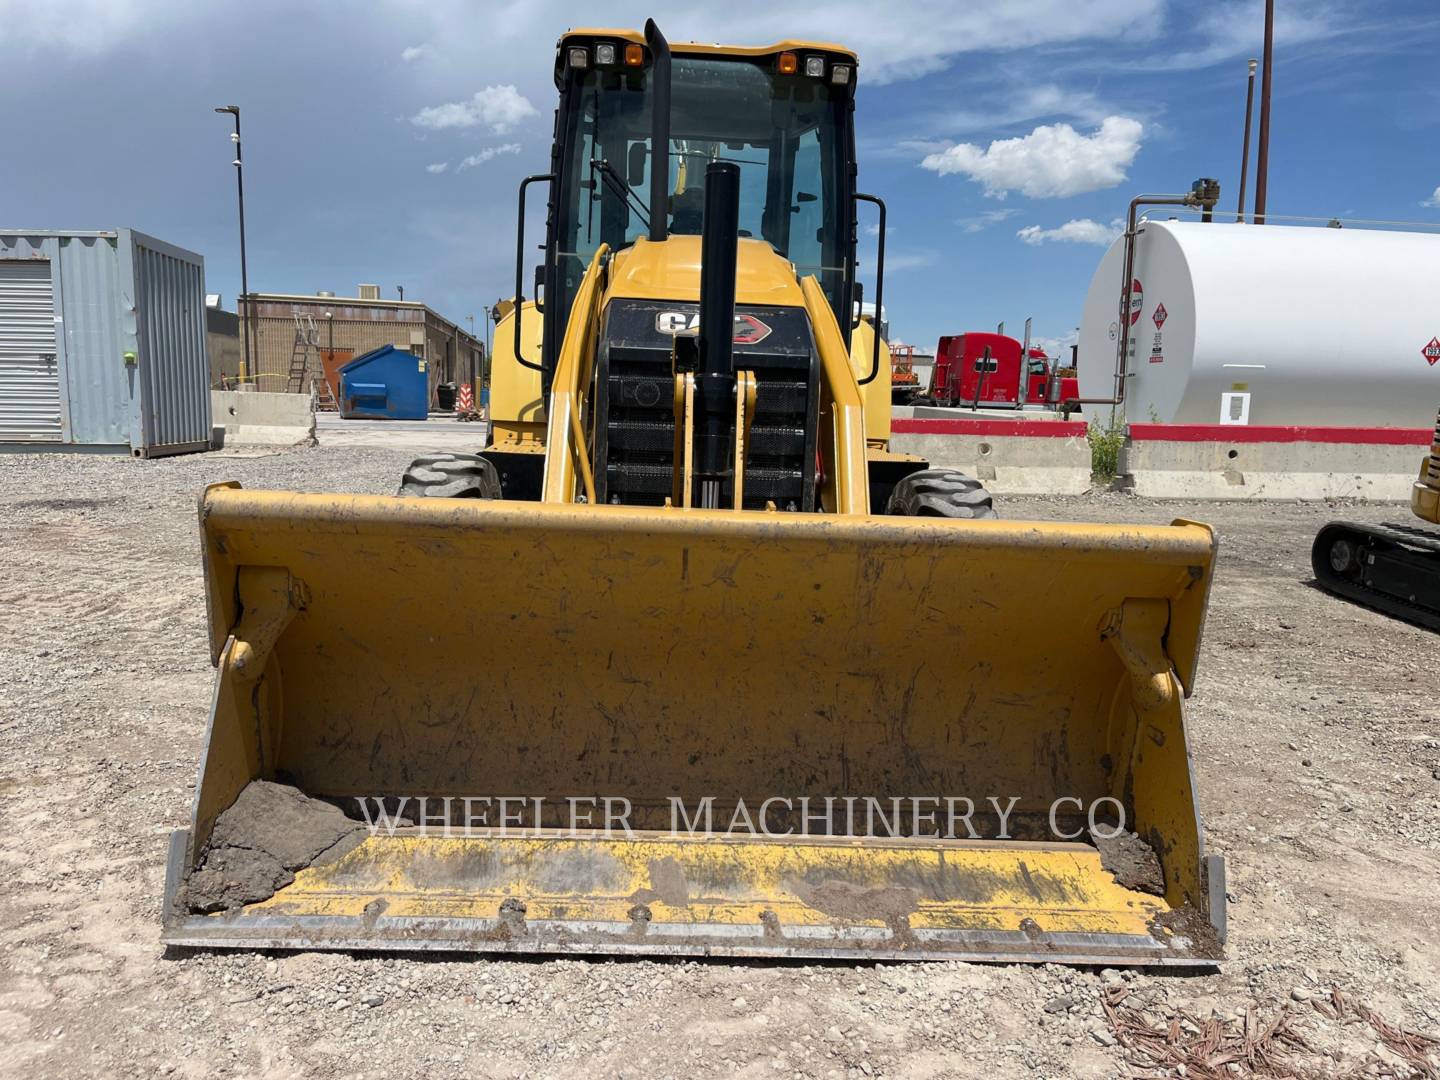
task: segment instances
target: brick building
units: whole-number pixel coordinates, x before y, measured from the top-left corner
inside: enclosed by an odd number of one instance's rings
[[[428,361],[431,404],[435,403],[435,386],[445,382],[461,383],[479,378],[483,371],[484,342],[418,301],[380,298],[378,286],[360,285],[358,297],[339,297],[332,294],[299,295],[254,293],[239,302],[240,319],[249,319],[257,387],[263,391],[279,392],[295,388],[289,377],[296,336],[296,315],[307,329],[313,319],[320,353],[332,351],[345,360],[389,344]],[[311,349],[310,366],[302,388],[308,393],[312,378],[320,377],[320,357]]]

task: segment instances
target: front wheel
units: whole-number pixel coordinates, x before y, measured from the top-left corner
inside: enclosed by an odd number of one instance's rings
[[[415,459],[403,474],[398,495],[410,497],[498,499],[502,498],[499,474],[492,463],[479,455],[450,453],[423,456]]]
[[[994,519],[999,517],[993,507],[991,495],[979,481],[960,472],[946,469],[931,469],[909,474],[895,485],[886,508],[886,514],[902,516],[931,516],[958,519]]]

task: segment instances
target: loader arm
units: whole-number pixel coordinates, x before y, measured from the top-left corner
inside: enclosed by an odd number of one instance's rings
[[[595,253],[581,283],[562,344],[549,399],[542,499],[548,502],[574,502],[577,492],[593,502],[595,498],[594,482],[589,445],[584,437],[587,393],[591,388],[597,342],[599,305],[603,295],[608,250],[603,244]]]
[[[865,515],[870,512],[866,455],[866,429],[863,404],[855,373],[837,323],[815,278],[809,277],[801,282],[807,313],[810,319],[820,359],[823,391],[821,401],[821,456],[827,466],[821,502],[836,513]]]

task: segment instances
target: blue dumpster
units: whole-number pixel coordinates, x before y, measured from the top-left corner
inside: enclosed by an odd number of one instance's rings
[[[340,414],[345,418],[425,420],[427,416],[429,392],[426,360],[387,345],[356,358],[343,366],[339,372]]]

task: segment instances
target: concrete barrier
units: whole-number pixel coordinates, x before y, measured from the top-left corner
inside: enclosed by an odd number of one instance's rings
[[[908,418],[921,419],[1002,420],[1032,421],[1037,420],[1061,420],[1063,415],[1058,411],[1036,406],[1028,406],[1022,409],[1004,408],[979,408],[912,405],[908,407]]]
[[[278,446],[313,445],[315,441],[315,420],[310,397],[303,394],[225,391],[211,391],[213,421],[217,429],[224,429],[219,445],[267,445]]]
[[[956,469],[982,481],[995,494],[1079,494],[1090,488],[1091,458],[1085,422],[1044,419],[942,419],[917,417],[892,420],[892,451],[923,456],[935,467]]]
[[[1120,482],[1140,496],[1214,499],[1314,499],[1354,497],[1378,500],[1406,500],[1434,434],[1430,429],[1143,424],[1129,424],[1128,437],[1119,457]]]

